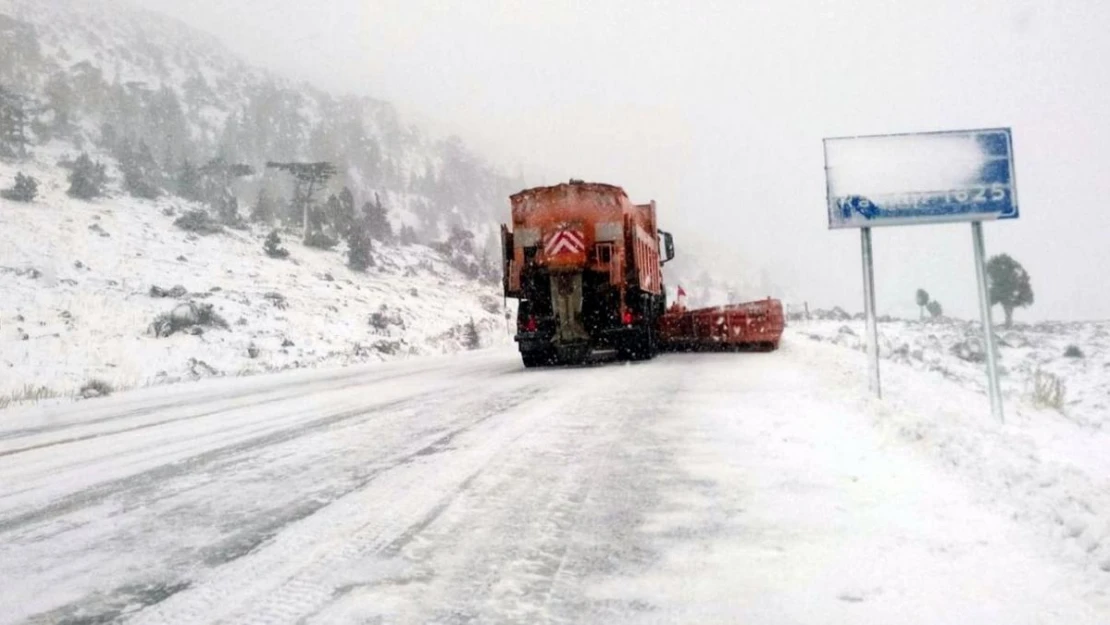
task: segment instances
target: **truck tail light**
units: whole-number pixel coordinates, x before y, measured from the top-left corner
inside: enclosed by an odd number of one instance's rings
[[[622,314],[622,321],[624,325],[631,325],[633,321],[633,317],[631,311],[625,310]]]
[[[528,316],[525,320],[524,327],[525,332],[536,332],[537,328],[537,322],[535,316]]]

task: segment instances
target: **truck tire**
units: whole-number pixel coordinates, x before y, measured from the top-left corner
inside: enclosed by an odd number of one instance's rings
[[[553,360],[553,354],[546,351],[527,351],[521,353],[522,362],[525,368],[531,368],[548,366],[552,364]]]
[[[657,351],[657,345],[655,334],[649,325],[640,331],[635,337],[630,340],[628,344],[619,350],[619,357],[624,360],[638,361],[649,360],[655,356]]]

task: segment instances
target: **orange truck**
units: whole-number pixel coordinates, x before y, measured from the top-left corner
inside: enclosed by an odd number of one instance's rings
[[[783,329],[782,303],[770,299],[743,305],[690,311],[678,306],[667,308],[661,267],[675,256],[672,234],[658,230],[655,202],[634,204],[621,187],[573,180],[564,184],[524,190],[511,196],[511,226],[501,225],[503,252],[503,284],[505,296],[519,299],[516,339],[525,367],[581,363],[596,350],[615,350],[621,358],[637,360],[650,359],[661,349],[701,349],[751,345],[776,348]]]

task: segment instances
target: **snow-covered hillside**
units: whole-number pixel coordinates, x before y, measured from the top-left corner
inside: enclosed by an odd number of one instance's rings
[[[174,226],[175,217],[196,206],[168,195],[154,202],[126,197],[116,189],[110,197],[86,203],[66,196],[65,170],[51,164],[68,153],[65,145],[41,147],[33,163],[0,164],[0,186],[7,187],[18,169],[40,180],[40,197],[30,205],[0,199],[0,397],[75,393],[91,379],[101,379],[118,389],[211,376],[232,376],[279,369],[362,362],[459,350],[466,342],[466,327],[473,318],[483,344],[506,341],[503,305],[496,285],[469,280],[450,267],[441,255],[424,246],[374,245],[374,266],[366,274],[347,269],[344,245],[328,252],[301,246],[298,233],[283,237],[292,257],[283,261],[263,254],[264,230],[226,230],[221,234],[198,236]],[[230,325],[227,329],[204,328],[201,334],[178,333],[165,338],[154,338],[149,327],[154,318],[187,301],[208,304]],[[151,297],[152,286],[169,291],[180,284],[186,292],[175,297]]]
[[[288,198],[288,182],[281,174],[264,172],[266,161],[331,161],[339,167],[332,192],[347,185],[359,199],[381,196],[395,225],[404,223],[414,228],[424,242],[442,239],[456,225],[476,231],[480,245],[490,240],[508,194],[519,189],[518,184],[481,160],[456,139],[432,137],[405,121],[391,104],[370,97],[327,93],[247,65],[212,37],[165,16],[139,10],[120,0],[0,0],[0,86],[28,100],[32,113],[29,130],[35,143],[59,137],[82,147],[96,145],[113,154],[123,142],[148,144],[161,172],[173,179],[185,159],[201,164],[217,156],[251,165],[264,174],[239,185],[240,204],[249,204],[261,187]]]

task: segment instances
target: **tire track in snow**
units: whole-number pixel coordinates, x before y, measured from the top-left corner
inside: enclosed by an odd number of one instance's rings
[[[325,501],[309,502],[275,518],[267,518],[267,524],[228,551],[218,548],[209,552],[203,563],[207,566],[224,565],[253,554],[259,546],[271,540],[287,526],[309,517],[349,493],[364,488],[389,471],[433,457],[448,450],[455,438],[485,421],[535,395],[539,390],[533,385],[513,388],[511,393],[482,399],[478,409],[457,418],[446,429],[437,425],[405,439],[400,449],[383,460],[383,467],[369,472],[361,481]],[[129,583],[112,590],[99,591],[85,599],[40,614],[35,618],[42,622],[58,622],[78,614],[92,615],[93,622],[107,622],[121,617],[125,608],[133,609],[162,601],[193,584],[193,580],[172,576],[143,584]],[[435,396],[421,395],[403,401],[420,407],[407,420],[419,425],[431,420],[445,404],[449,409],[460,397],[475,403],[470,387],[458,387],[449,393],[439,392]],[[375,407],[372,412],[396,412],[397,405]],[[185,571],[196,571],[196,562],[178,567]],[[147,592],[151,588],[173,588],[173,592]],[[162,484],[168,477],[160,476],[151,482],[152,486]],[[328,419],[332,424],[350,414],[345,413]],[[358,427],[358,423],[345,423],[344,427]]]
[[[92,506],[124,491],[143,486],[156,485],[183,474],[198,472],[211,464],[232,456],[241,455],[260,448],[282,443],[362,417],[397,408],[409,403],[423,401],[441,390],[437,390],[380,404],[343,411],[232,444],[211,449],[202,453],[175,460],[140,473],[102,483],[79,492],[66,496],[38,509],[6,518],[0,518],[0,533],[8,532],[28,524],[38,522],[67,513],[79,508]]]
[[[625,449],[657,412],[659,405],[651,402],[616,408],[605,398],[579,405],[577,414],[551,425],[546,432],[538,432],[534,438],[552,442],[538,454],[517,454],[483,476],[481,490],[467,493],[463,512],[402,555],[415,570],[436,571],[404,586],[411,602],[406,608],[422,616],[411,621],[452,624],[493,622],[526,624],[556,622],[576,623],[574,616],[564,621],[556,614],[566,607],[561,597],[582,595],[581,584],[589,569],[578,554],[586,540],[593,555],[600,553],[609,565],[623,557],[624,548],[614,549],[625,538],[606,535],[614,526],[636,528],[637,508],[652,497],[649,492],[628,492],[629,473],[641,470],[613,460],[631,454]],[[374,604],[374,590],[396,595],[400,589],[383,585],[361,597],[353,597],[350,604]],[[619,379],[610,379],[615,397],[623,394]],[[621,523],[597,522],[607,515],[618,516]],[[666,394],[666,390],[654,389],[654,393]],[[544,479],[554,473],[559,479]],[[474,534],[476,523],[482,534]],[[628,379],[635,385],[635,373]],[[322,617],[317,623],[330,623]]]
[[[256,405],[240,406],[163,423],[164,428],[146,428],[153,436],[136,438],[136,430],[116,431],[115,435],[127,438],[117,441],[96,439],[74,441],[71,445],[84,446],[67,452],[36,450],[0,459],[0,475],[6,477],[0,500],[15,513],[0,519],[0,533],[43,517],[33,510],[21,511],[15,508],[20,500],[34,501],[43,486],[66,484],[58,478],[68,473],[79,476],[68,485],[69,494],[58,496],[45,507],[35,502],[35,508],[67,510],[98,502],[127,488],[127,480],[153,485],[190,468],[173,468],[190,463],[204,465],[227,455],[241,452],[255,444],[281,443],[285,436],[277,432],[308,433],[303,428],[306,421],[317,419],[317,428],[328,428],[335,421],[325,407],[322,421],[312,414],[331,403],[348,405],[354,409],[342,414],[346,418],[357,417],[360,410],[367,413],[389,409],[420,396],[425,397],[447,391],[474,373],[469,371],[445,383],[419,385],[420,371],[388,376],[365,388],[385,387],[385,394],[398,396],[394,401],[359,402],[359,395],[348,390],[364,387],[362,382],[346,382],[299,392],[285,399],[291,403],[266,402],[275,407],[274,414],[259,414]],[[301,400],[309,414],[300,415],[293,400]],[[396,387],[396,381],[416,377],[405,387]],[[94,482],[89,478],[99,474],[113,477]],[[199,420],[207,421],[203,426],[189,427],[188,423]],[[227,439],[235,440],[235,444],[219,444]]]
[[[310,616],[331,602],[342,583],[336,575],[375,558],[392,546],[403,543],[436,520],[496,456],[545,419],[557,418],[556,411],[579,394],[574,391],[556,399],[548,392],[519,401],[489,404],[472,426],[427,445],[385,471],[363,489],[354,492],[280,533],[266,548],[222,567],[208,579],[200,580],[192,588],[136,615],[132,623],[213,622],[291,623]]]
[[[28,428],[0,433],[0,441],[37,436],[157,414],[174,409],[185,408],[191,410],[188,414],[137,425],[29,445],[23,447],[0,450],[0,457],[8,456],[44,448],[149,428],[171,423],[210,416],[236,409],[257,407],[286,401],[311,393],[327,392],[397,380],[421,375],[425,372],[414,371],[364,379],[365,374],[350,374],[260,390],[256,392],[232,392],[213,397],[204,397],[198,401],[182,401],[166,404],[159,404],[105,417],[48,426],[40,428]],[[191,412],[212,405],[220,406],[199,412]],[[263,400],[257,396],[274,395]],[[219,405],[231,401],[231,405]]]
[[[69,495],[35,510],[0,520],[0,533],[8,532],[28,524],[38,522],[73,511],[79,508],[95,505],[110,497],[139,486],[162,482],[182,474],[198,471],[207,465],[229,456],[240,454],[265,446],[285,442],[317,430],[330,427],[348,420],[370,414],[379,409],[385,409],[402,404],[410,400],[399,400],[370,410],[363,408],[346,411],[313,421],[307,424],[275,432],[171,462],[137,474],[103,483],[80,492]]]

